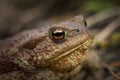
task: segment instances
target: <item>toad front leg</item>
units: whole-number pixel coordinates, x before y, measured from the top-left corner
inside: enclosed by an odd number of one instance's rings
[[[102,74],[103,73],[103,69],[102,69],[102,63],[101,63],[100,57],[97,55],[97,53],[94,51],[90,50],[89,53],[87,53],[87,58],[86,58],[86,61],[84,62],[84,65],[82,71],[86,73],[81,73],[81,74],[79,74],[79,76],[85,74],[84,77],[82,76],[82,78],[81,77],[79,77],[81,80],[102,80],[103,75]],[[86,78],[85,76],[87,76]],[[76,78],[75,80],[77,80]],[[84,78],[84,79],[83,79]]]

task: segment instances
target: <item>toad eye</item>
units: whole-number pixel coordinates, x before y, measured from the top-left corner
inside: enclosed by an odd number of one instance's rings
[[[59,42],[57,43],[62,42],[67,39],[64,38],[66,38],[67,30],[65,28],[61,27],[52,27],[54,28],[50,28],[49,33],[49,37],[55,42]]]
[[[55,29],[57,30],[53,30],[52,33],[52,38],[55,40],[60,40],[64,39],[65,35],[65,32],[64,31],[60,29]]]

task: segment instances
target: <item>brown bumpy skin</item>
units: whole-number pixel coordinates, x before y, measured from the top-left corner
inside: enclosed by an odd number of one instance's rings
[[[67,80],[69,76],[71,76],[73,70],[78,66],[83,66],[83,62],[86,60],[87,56],[87,51],[90,46],[92,42],[93,37],[90,33],[86,28],[84,23],[84,19],[82,16],[78,16],[69,20],[61,22],[62,23],[54,24],[55,25],[41,27],[38,29],[33,30],[25,31],[13,37],[3,40],[0,41],[0,80]]]

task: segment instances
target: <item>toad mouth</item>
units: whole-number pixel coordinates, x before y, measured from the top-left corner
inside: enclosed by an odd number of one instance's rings
[[[52,61],[56,61],[61,59],[62,58],[66,57],[68,55],[73,54],[74,51],[77,51],[82,52],[88,50],[88,49],[92,43],[93,42],[93,38],[92,40],[91,38],[87,40],[81,44],[80,44],[77,46],[69,50],[58,56],[53,59],[52,60]]]

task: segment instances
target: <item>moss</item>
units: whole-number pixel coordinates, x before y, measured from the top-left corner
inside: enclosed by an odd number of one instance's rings
[[[107,9],[113,6],[106,0],[99,0],[101,1],[97,0],[90,0],[88,1],[87,2],[85,6],[86,11],[98,12],[99,11]]]

